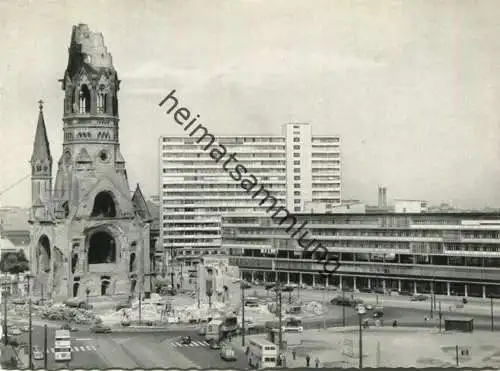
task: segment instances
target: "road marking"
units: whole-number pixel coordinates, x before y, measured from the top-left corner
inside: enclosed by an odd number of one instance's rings
[[[76,338],[73,340],[78,341],[91,341],[95,339],[87,338]]]
[[[97,349],[97,347],[92,345],[93,346],[86,346],[87,350],[92,351],[96,351]]]

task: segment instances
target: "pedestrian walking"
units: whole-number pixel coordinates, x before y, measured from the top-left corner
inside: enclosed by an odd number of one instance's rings
[[[307,354],[306,357],[306,367],[309,367],[310,366],[310,362],[311,358],[309,354]]]
[[[293,360],[296,360],[296,350],[294,349],[293,348],[292,353]]]
[[[315,360],[315,364],[316,368],[319,368],[319,360],[318,356]]]

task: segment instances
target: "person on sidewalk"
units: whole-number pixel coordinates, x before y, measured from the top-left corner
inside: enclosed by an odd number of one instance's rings
[[[317,357],[316,356],[315,363],[316,368],[319,368],[319,358]]]
[[[306,357],[306,367],[310,367],[310,362],[311,358],[309,354],[307,354]]]
[[[292,353],[293,360],[296,360],[296,350],[294,349],[293,348]]]

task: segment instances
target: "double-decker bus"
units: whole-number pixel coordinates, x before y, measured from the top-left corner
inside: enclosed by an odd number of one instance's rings
[[[278,353],[278,347],[274,344],[264,339],[256,338],[250,340],[248,347],[246,351],[246,356],[248,364],[251,368],[263,369],[264,368],[272,368],[276,367],[277,363]]]
[[[71,351],[71,338],[69,330],[64,330],[60,329],[55,331],[55,336],[54,355],[55,361],[67,361],[71,360],[72,356]]]

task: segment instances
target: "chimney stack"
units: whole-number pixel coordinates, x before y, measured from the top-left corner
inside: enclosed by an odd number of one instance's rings
[[[387,198],[387,189],[388,188],[384,187],[383,186],[382,191],[383,207],[386,208],[388,207]]]
[[[383,208],[383,188],[379,186],[378,189],[378,208]]]

